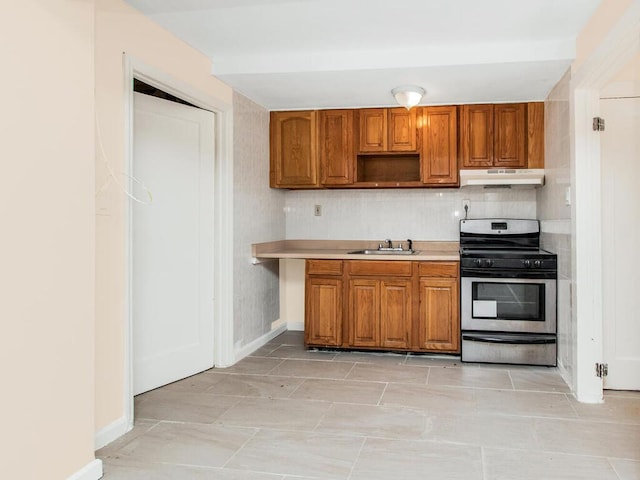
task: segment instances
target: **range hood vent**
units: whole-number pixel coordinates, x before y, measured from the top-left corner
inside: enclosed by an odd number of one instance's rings
[[[460,186],[483,186],[487,188],[496,187],[496,188],[505,187],[527,187],[532,188],[544,185],[544,169],[475,169],[471,170],[460,170]]]

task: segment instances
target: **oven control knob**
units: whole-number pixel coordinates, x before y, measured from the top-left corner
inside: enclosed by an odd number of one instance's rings
[[[480,259],[474,259],[474,265],[478,267],[481,267],[482,263],[482,260]]]
[[[534,261],[534,268],[541,268],[542,264],[541,259],[540,261],[539,259]]]
[[[493,265],[493,261],[490,259],[483,259],[482,263],[482,267],[487,268],[491,267]]]
[[[530,268],[532,267],[532,263],[531,260],[527,259],[526,258],[523,262],[525,268]]]

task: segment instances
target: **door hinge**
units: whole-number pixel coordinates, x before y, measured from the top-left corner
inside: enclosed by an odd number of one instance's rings
[[[602,378],[607,376],[608,374],[608,364],[606,363],[596,363],[595,365],[596,375],[597,377]]]
[[[593,120],[593,130],[596,131],[604,131],[605,129],[605,121],[603,118],[599,117],[594,117]]]

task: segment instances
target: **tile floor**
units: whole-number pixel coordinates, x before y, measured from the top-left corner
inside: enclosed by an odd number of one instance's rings
[[[530,480],[625,480],[640,479],[640,394],[635,392],[609,392],[603,405],[588,405],[577,403],[555,369],[530,367],[463,365],[455,358],[338,352],[305,351],[301,332],[286,332],[231,368],[210,370],[135,398],[135,429],[96,453],[104,462],[105,480],[219,479],[224,480],[398,479]]]

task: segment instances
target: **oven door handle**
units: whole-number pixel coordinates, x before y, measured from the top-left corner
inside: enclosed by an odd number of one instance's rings
[[[471,334],[463,334],[461,339],[469,341],[489,343],[514,344],[553,344],[557,342],[555,336],[541,335],[527,335],[499,334],[482,334],[475,333]]]

